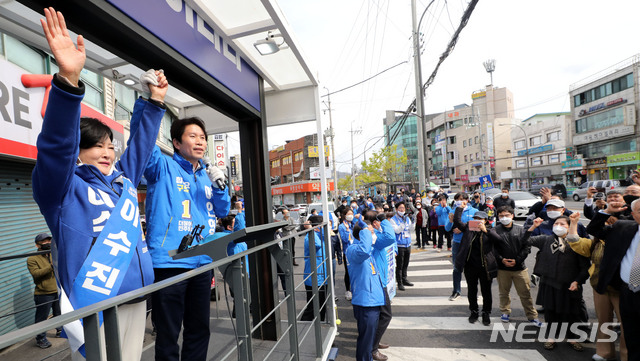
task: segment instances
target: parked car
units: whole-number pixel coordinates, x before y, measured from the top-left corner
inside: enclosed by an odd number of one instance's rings
[[[566,199],[568,195],[567,196],[567,191],[565,185],[561,183],[557,183],[553,184],[541,184],[533,185],[528,191],[534,195],[536,196],[540,196],[540,190],[543,188],[550,188],[554,191],[556,195],[560,196],[562,199]]]
[[[542,199],[536,196],[529,192],[523,191],[509,191],[509,198],[513,199],[515,203],[516,208],[514,210],[514,218],[526,218],[530,207]],[[500,193],[496,193],[492,198],[500,197]]]
[[[578,188],[573,192],[572,197],[575,201],[579,201],[587,197],[587,189],[590,187],[594,187],[598,190],[596,191],[605,193],[609,191],[614,189],[619,190],[623,192],[628,184],[626,180],[614,179],[603,180],[589,181],[584,183]]]
[[[322,203],[313,203],[308,205],[308,214],[311,214],[312,210],[315,209],[319,212],[318,213],[322,212],[323,207]],[[338,223],[338,221],[334,214],[335,208],[335,204],[334,206],[333,202],[329,202],[328,207],[329,212],[330,216],[334,219],[334,226],[337,227]]]

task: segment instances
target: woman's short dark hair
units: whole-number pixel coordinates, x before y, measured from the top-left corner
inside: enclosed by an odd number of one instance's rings
[[[360,223],[356,223],[353,228],[352,233],[353,231],[353,236],[356,240],[360,240],[359,232],[363,229],[360,225]]]
[[[86,117],[82,117],[80,121],[80,132],[81,134],[79,148],[82,149],[88,149],[94,146],[98,143],[103,141],[107,137],[113,142],[113,133],[111,129],[106,125],[97,119],[93,118]]]
[[[206,128],[204,123],[202,119],[198,117],[191,117],[187,118],[179,119],[173,122],[170,129],[170,133],[172,141],[176,140],[181,143],[183,134],[184,134],[185,128],[189,125],[195,124],[201,128],[206,137],[207,135]]]
[[[454,200],[467,200],[469,199],[469,195],[465,192],[458,192],[460,193],[456,193],[454,197]]]

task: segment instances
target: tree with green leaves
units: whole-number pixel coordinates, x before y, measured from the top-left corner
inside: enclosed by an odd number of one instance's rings
[[[362,171],[356,180],[363,185],[371,185],[383,183],[390,184],[392,180],[402,173],[402,169],[408,163],[407,153],[405,148],[398,149],[396,144],[391,146],[382,148],[378,151],[369,156],[367,160],[362,162]]]

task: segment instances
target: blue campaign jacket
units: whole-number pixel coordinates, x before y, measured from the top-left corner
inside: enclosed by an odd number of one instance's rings
[[[244,212],[239,212],[235,217],[234,232],[246,228],[245,212],[243,211]]]
[[[314,243],[316,255],[317,279],[317,285],[322,286],[325,280],[326,274],[325,269],[325,265],[321,263],[325,257],[325,251],[323,246],[322,248],[322,242],[320,233],[315,231],[307,232],[304,243],[304,252],[305,262],[304,271],[305,285],[312,286],[312,277],[307,278],[311,272],[310,251],[309,238],[312,237],[314,238]]]
[[[368,229],[362,229],[359,234],[359,240],[354,240],[354,243],[347,249],[348,269],[350,278],[352,297],[351,304],[365,307],[385,306],[385,300],[380,269],[377,265],[373,257],[373,249],[381,250],[393,244],[396,238],[382,237],[378,238],[375,244],[372,244],[372,232]]]
[[[479,210],[468,205],[463,211],[461,218],[461,223],[467,223],[473,219],[473,215]],[[461,242],[464,233],[453,233],[453,237],[452,241],[457,243]],[[445,225],[445,230],[450,232],[453,228],[453,222],[449,221],[447,216],[447,221]]]
[[[342,243],[342,249],[345,254],[349,246],[354,240],[352,232],[353,232],[353,222],[349,222],[345,220],[338,226],[340,238]]]
[[[211,258],[207,256],[198,256],[175,260],[168,255],[168,251],[177,249],[183,237],[187,234],[197,225],[205,225],[202,233],[204,237],[215,233],[216,217],[223,217],[228,215],[230,207],[230,198],[228,193],[213,186],[207,175],[202,160],[194,173],[192,164],[175,152],[172,158],[162,154],[159,148],[155,147],[144,173],[148,183],[146,204],[147,240],[153,261],[153,268],[181,268],[192,269],[211,262]]]
[[[377,269],[379,270],[380,276],[383,286],[386,286],[388,282],[388,265],[386,249],[389,245],[395,245],[395,235],[393,227],[389,221],[385,219],[381,223],[381,230],[375,229],[374,231],[377,237],[376,245],[380,242],[388,245],[382,248],[373,247],[372,255],[376,263]]]
[[[78,89],[62,84],[54,76],[41,132],[37,141],[37,161],[32,175],[33,185],[33,196],[50,229],[54,243],[52,250],[55,268],[61,286],[68,296],[73,288],[73,283],[101,229],[94,231],[94,227],[104,226],[106,221],[104,214],[110,215],[112,208],[119,200],[122,189],[121,177],[127,177],[136,187],[140,181],[144,168],[153,148],[164,111],[161,107],[141,99],[136,100],[132,120],[140,123],[139,129],[130,132],[130,143],[116,164],[112,175],[105,176],[93,165],[75,165],[79,155],[81,102],[84,92],[84,84]],[[153,283],[154,278],[151,258],[144,242],[139,242],[118,294],[122,294]],[[104,221],[94,224],[100,218]]]
[[[440,226],[444,226],[448,220],[448,217],[449,213],[453,213],[453,211],[449,206],[443,207],[439,204],[435,207],[435,211],[438,218],[438,225]]]
[[[410,247],[411,243],[411,236],[410,236],[412,225],[413,224],[409,216],[399,217],[397,213],[391,219],[391,223],[393,227],[395,232],[395,236],[398,247]]]

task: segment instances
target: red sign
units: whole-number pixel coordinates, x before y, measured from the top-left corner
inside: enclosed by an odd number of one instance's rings
[[[460,179],[462,180],[460,181],[467,182],[469,181],[469,175],[467,174],[462,174],[464,175],[461,175]]]
[[[459,112],[450,112],[452,113],[448,113],[448,117],[451,118],[454,116],[459,116]]]
[[[316,192],[320,192],[321,188],[320,181],[311,182],[294,184],[287,185],[277,186],[272,187],[272,195],[276,195],[296,193]],[[327,191],[331,191],[334,190],[334,183],[335,182],[331,181],[327,183],[328,187]]]
[[[236,185],[234,188],[235,191],[239,191],[240,190],[240,186]]]

